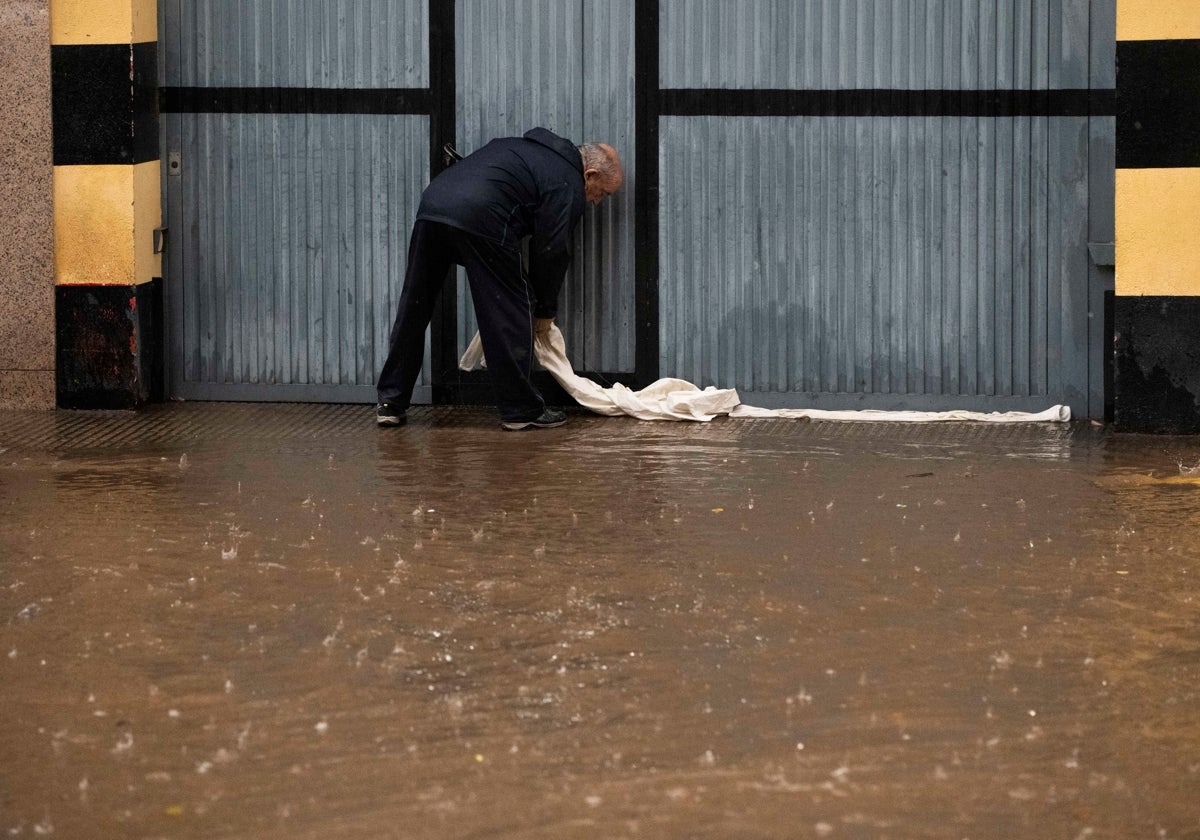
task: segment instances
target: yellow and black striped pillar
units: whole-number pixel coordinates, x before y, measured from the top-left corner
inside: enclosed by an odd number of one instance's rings
[[[1118,0],[1116,238],[1114,423],[1121,430],[1174,433],[1200,433],[1200,3],[1195,0]]]
[[[161,397],[163,353],[161,257],[156,246],[156,231],[161,225],[157,68],[157,6],[155,0],[50,0],[56,286],[57,398],[60,408],[131,408]]]

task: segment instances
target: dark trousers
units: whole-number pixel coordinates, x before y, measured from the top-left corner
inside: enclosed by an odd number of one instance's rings
[[[377,383],[378,399],[402,409],[408,408],[423,362],[425,332],[430,323],[436,301],[451,265],[464,265],[471,290],[481,340],[502,421],[534,420],[544,409],[544,399],[530,381],[533,361],[533,294],[522,272],[520,253],[442,223],[420,220],[415,223],[410,241],[405,279],[389,342],[389,352]]]

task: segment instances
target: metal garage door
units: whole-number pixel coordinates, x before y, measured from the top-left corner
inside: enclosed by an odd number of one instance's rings
[[[370,400],[402,276],[408,229],[443,138],[469,152],[490,138],[543,124],[575,140],[606,139],[621,148],[629,173],[624,191],[585,219],[560,318],[576,366],[640,384],[661,375],[738,388],[749,403],[777,405],[1022,409],[1067,402],[1078,416],[1099,416],[1103,408],[1104,293],[1113,278],[1089,259],[1088,242],[1111,243],[1114,3],[1065,0],[278,0],[262,3],[164,1],[166,189],[169,217],[170,393],[187,399]],[[430,364],[417,397],[454,400],[467,381],[453,372],[453,360],[474,328],[468,293],[460,277],[435,321]]]
[[[321,401],[374,401],[373,382],[386,352],[386,338],[403,276],[407,238],[419,195],[430,174],[430,116],[406,111],[428,110],[429,49],[426,0],[204,0],[164,0],[162,36],[165,71],[165,176],[169,237],[167,278],[170,337],[170,394],[182,398]],[[428,375],[420,391],[429,399]]]
[[[758,0],[662,0],[661,7],[661,369],[700,383],[737,387],[747,403],[830,407],[1019,410],[1066,402],[1078,416],[1097,416],[1103,411],[1103,298],[1113,278],[1089,259],[1088,239],[1112,242],[1112,101],[1115,4],[1082,0]]]
[[[561,302],[559,319],[573,364],[588,371],[634,372],[634,189],[636,166],[634,151],[634,0],[490,0],[483,2],[456,2],[457,136],[463,150],[475,149],[494,137],[519,135],[532,126],[542,125],[575,142],[608,141],[622,153],[628,187],[585,213]],[[460,279],[459,345],[463,350],[475,329],[464,277]]]
[[[261,3],[168,1],[164,11],[166,188],[169,231],[170,394],[187,399],[371,401],[404,271],[407,240],[419,198],[443,139],[468,152],[490,139],[544,125],[574,140],[603,139],[622,147],[633,134],[632,2],[528,0],[446,3],[427,0],[277,0]],[[632,193],[632,189],[585,216],[559,317],[577,365],[594,370],[633,371]],[[480,377],[459,377],[452,363],[475,329],[468,293],[462,281],[447,293],[415,400],[427,402],[440,382],[444,399]],[[458,126],[431,134],[431,122],[447,104]],[[614,51],[578,49],[582,40],[619,44]],[[435,78],[438,62],[449,56],[450,77]]]

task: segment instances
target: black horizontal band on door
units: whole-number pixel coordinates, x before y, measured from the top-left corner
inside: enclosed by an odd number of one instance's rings
[[[813,90],[767,89],[661,89],[659,93],[659,114],[666,116],[744,116],[891,117],[1066,117],[1115,116],[1115,89],[995,90],[911,90],[877,89]]]
[[[997,90],[903,90],[881,89],[818,90],[732,89],[660,89],[658,114],[665,116],[816,116],[847,117],[991,117],[1024,116],[1059,117],[1115,116],[1117,107],[1114,89]],[[434,105],[434,94],[426,88],[365,89],[216,87],[163,87],[160,106],[162,113],[297,114],[428,114]]]
[[[348,89],[281,87],[163,87],[160,96],[161,113],[226,114],[381,114],[385,115],[430,114],[436,99],[428,88],[362,88]]]

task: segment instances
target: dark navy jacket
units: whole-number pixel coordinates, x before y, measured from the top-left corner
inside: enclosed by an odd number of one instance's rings
[[[520,138],[495,139],[433,178],[422,197],[417,218],[446,224],[516,250],[522,238],[530,236],[529,275],[536,299],[533,313],[540,318],[556,315],[559,290],[571,259],[572,235],[586,205],[581,157],[575,145],[544,128],[534,128]]]

